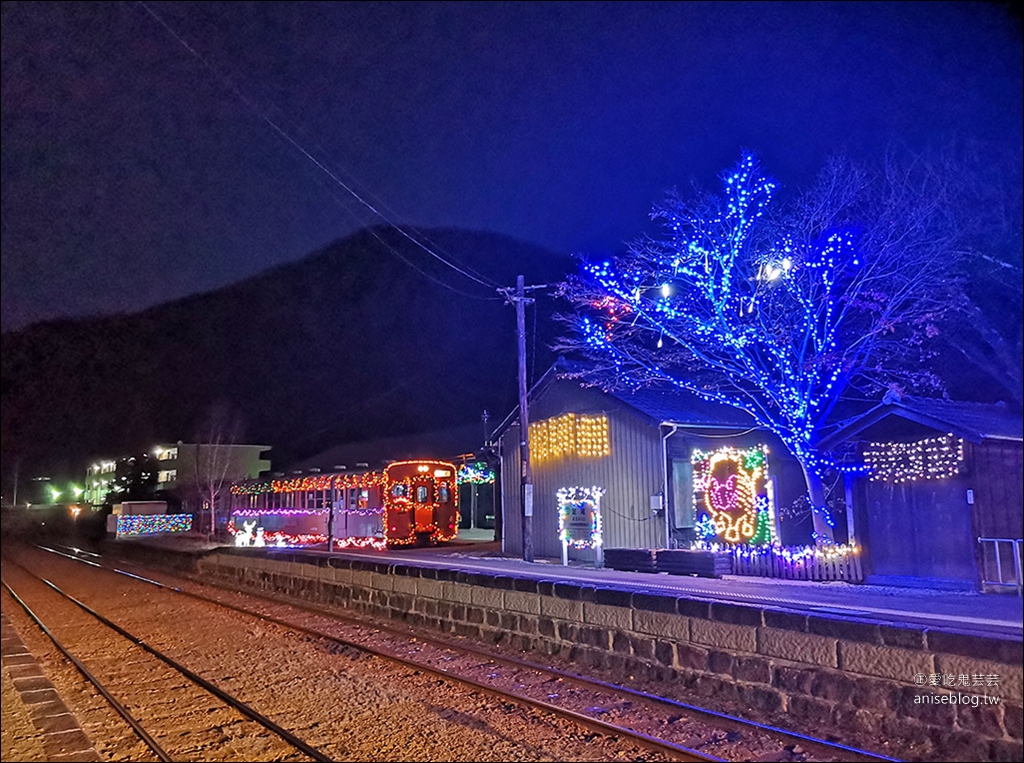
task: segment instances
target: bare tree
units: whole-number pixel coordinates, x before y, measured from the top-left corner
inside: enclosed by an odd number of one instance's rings
[[[959,355],[997,387],[996,392],[1020,408],[1024,403],[1024,336],[1022,331],[1024,256],[1024,199],[1020,150],[1006,158],[995,157],[973,145],[959,148],[951,147],[940,155],[948,173],[961,179],[956,205],[964,237],[971,247],[963,265],[966,288],[965,298],[943,323],[943,338]]]
[[[697,193],[689,200],[674,192],[651,216],[663,224],[663,236],[641,238],[622,256],[583,263],[582,273],[563,284],[562,293],[578,307],[570,321],[577,331],[560,348],[580,351],[597,363],[587,380],[605,387],[650,385],[681,389],[748,412],[758,424],[777,434],[804,468],[817,540],[830,543],[833,528],[822,480],[831,460],[818,447],[836,403],[850,390],[864,392],[934,385],[939,381],[927,371],[928,339],[937,333],[937,321],[954,303],[960,287],[956,268],[964,255],[950,213],[944,178],[919,159],[889,160],[874,173],[841,158],[829,162],[812,188],[779,211],[772,207],[777,184],[763,174],[755,157],[747,155],[724,177],[722,194]]]
[[[204,508],[209,508],[209,536],[216,534],[218,501],[227,492],[234,477],[233,471],[237,466],[237,449],[242,433],[241,418],[226,403],[217,403],[209,408],[198,430],[194,455],[194,476],[196,492],[202,504],[199,514],[202,518]]]

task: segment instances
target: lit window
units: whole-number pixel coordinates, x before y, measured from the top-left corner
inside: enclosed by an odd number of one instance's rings
[[[429,490],[427,486],[421,485],[416,487],[415,498],[416,503],[427,503],[429,499]]]

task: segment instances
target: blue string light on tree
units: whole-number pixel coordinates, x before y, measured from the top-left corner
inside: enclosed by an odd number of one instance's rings
[[[817,539],[831,543],[833,521],[826,507],[824,479],[833,462],[819,447],[825,425],[844,392],[853,384],[875,389],[929,383],[918,350],[934,335],[937,316],[953,302],[942,298],[952,287],[958,254],[953,241],[934,237],[935,228],[919,224],[943,214],[939,205],[887,209],[865,220],[864,193],[887,199],[899,197],[889,174],[873,175],[879,186],[866,183],[858,168],[839,162],[830,163],[809,192],[767,226],[764,219],[774,202],[776,183],[764,175],[754,157],[747,155],[724,177],[720,193],[687,198],[671,195],[652,214],[663,223],[663,235],[643,237],[620,256],[583,262],[580,275],[568,278],[562,292],[578,307],[571,347],[596,361],[588,381],[606,387],[679,389],[749,413],[755,424],[776,434],[801,465],[806,479]],[[886,246],[877,246],[872,226],[884,226]],[[837,226],[835,220],[859,221]]]

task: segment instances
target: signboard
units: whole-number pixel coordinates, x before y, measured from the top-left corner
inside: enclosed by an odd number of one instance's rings
[[[602,543],[602,525],[600,509],[600,499],[604,492],[604,488],[594,487],[589,488],[573,487],[560,489],[557,493],[559,517],[559,535],[562,545],[563,566],[568,564],[568,550],[570,546],[580,549],[594,548],[596,553],[595,565],[600,568],[603,564]]]

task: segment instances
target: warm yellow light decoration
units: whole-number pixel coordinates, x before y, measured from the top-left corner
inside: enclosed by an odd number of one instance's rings
[[[532,423],[530,427],[530,439],[531,459],[544,460],[573,455],[585,458],[594,458],[608,456],[610,452],[609,426],[607,416],[603,414],[589,415],[578,415],[571,413]]]
[[[864,451],[864,462],[870,474],[869,480],[899,483],[911,482],[922,479],[946,479],[957,475],[963,458],[963,441],[950,433],[946,435],[908,443],[886,443],[872,442]]]

